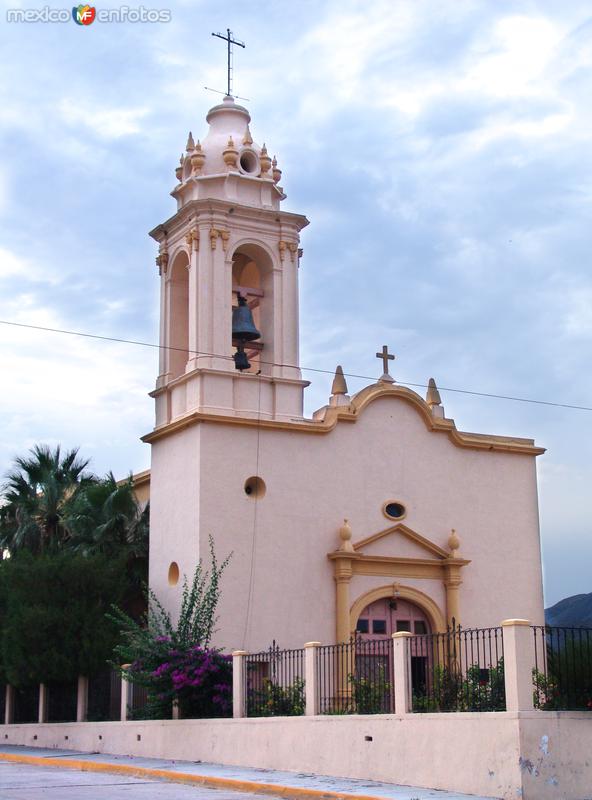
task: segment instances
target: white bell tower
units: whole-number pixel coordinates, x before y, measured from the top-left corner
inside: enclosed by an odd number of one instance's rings
[[[271,159],[264,144],[259,146],[251,138],[249,112],[227,95],[221,104],[214,106],[207,115],[209,130],[203,142],[195,142],[191,133],[176,173],[178,182],[171,194],[177,200],[177,213],[149,234],[159,243],[158,265],[161,283],[160,326],[160,366],[155,391],[157,429],[189,414],[255,417],[280,421],[302,419],[304,383],[299,366],[298,272],[300,255],[299,234],[309,221],[303,216],[280,210],[280,202],[286,198],[279,184],[281,174],[275,158]],[[241,373],[235,368],[232,335],[232,308],[238,303],[238,295],[245,297],[262,338],[246,347],[251,369]]]

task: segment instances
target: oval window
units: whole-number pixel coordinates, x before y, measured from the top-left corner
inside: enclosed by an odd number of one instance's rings
[[[397,502],[390,502],[384,505],[383,511],[386,516],[392,519],[400,519],[406,516],[406,509],[401,503]]]

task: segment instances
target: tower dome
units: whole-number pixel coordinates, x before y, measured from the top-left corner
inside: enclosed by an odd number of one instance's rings
[[[211,198],[240,200],[254,206],[277,208],[285,196],[278,184],[281,174],[275,159],[270,158],[265,143],[261,146],[253,141],[249,126],[251,118],[247,109],[236,103],[233,97],[225,96],[223,102],[210,109],[206,118],[209,128],[204,140],[195,142],[190,132],[186,152],[175,172],[179,183],[172,192],[181,207],[191,200],[207,197]],[[239,189],[237,179],[243,184]]]

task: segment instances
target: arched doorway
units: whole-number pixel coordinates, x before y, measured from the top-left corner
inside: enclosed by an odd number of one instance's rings
[[[369,647],[364,648],[367,652],[359,667],[369,679],[388,670],[388,682],[390,687],[396,678],[393,673],[391,660],[378,652],[373,652],[372,643],[376,643],[375,648],[380,646],[381,639],[389,641],[394,633],[407,632],[413,635],[410,648],[412,685],[415,691],[424,692],[428,677],[428,661],[430,650],[427,638],[415,638],[424,637],[433,632],[426,612],[418,605],[408,600],[395,597],[383,597],[372,602],[362,609],[356,624],[356,636],[362,643],[368,642]]]
[[[417,635],[424,635],[432,632],[429,619],[424,610],[409,600],[391,597],[378,599],[366,606],[361,612],[358,618],[356,628],[356,634],[366,639],[371,639],[391,637],[393,633],[404,631]]]

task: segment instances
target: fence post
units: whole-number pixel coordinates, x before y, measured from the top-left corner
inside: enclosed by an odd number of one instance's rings
[[[128,706],[131,706],[132,700],[132,683],[128,681],[124,673],[121,677],[121,695],[120,716],[120,720],[124,722],[128,720]],[[127,664],[121,666],[124,671],[131,665]]]
[[[533,709],[533,687],[532,678],[533,656],[533,637],[530,620],[521,619],[509,619],[502,622],[504,653],[504,666],[506,705],[506,710],[515,712],[522,711],[528,711]]]
[[[178,720],[180,719],[180,715],[178,698],[174,698],[172,702],[172,717],[170,717],[174,720]]]
[[[409,640],[412,635],[410,632],[403,631],[392,634],[393,644],[394,700],[396,714],[405,714],[411,712],[411,680],[410,657]]]
[[[14,720],[14,702],[15,698],[14,693],[14,687],[8,683],[5,688],[5,719],[4,721],[6,725],[13,724]]]
[[[321,646],[321,642],[315,641],[305,643],[304,648],[305,663],[304,668],[305,676],[305,715],[316,715],[319,713],[318,704],[318,692],[317,685],[318,681],[317,660],[317,648]]]
[[[233,662],[233,671],[232,675],[233,685],[233,718],[241,718],[246,716],[246,699],[245,695],[246,673],[246,657],[249,652],[242,650],[237,650],[232,652]]]
[[[87,720],[88,700],[88,688],[89,684],[88,677],[84,676],[79,676],[77,686],[77,699],[76,722],[83,722]]]
[[[39,724],[47,722],[48,696],[48,688],[45,683],[41,683],[39,687],[38,720]]]

